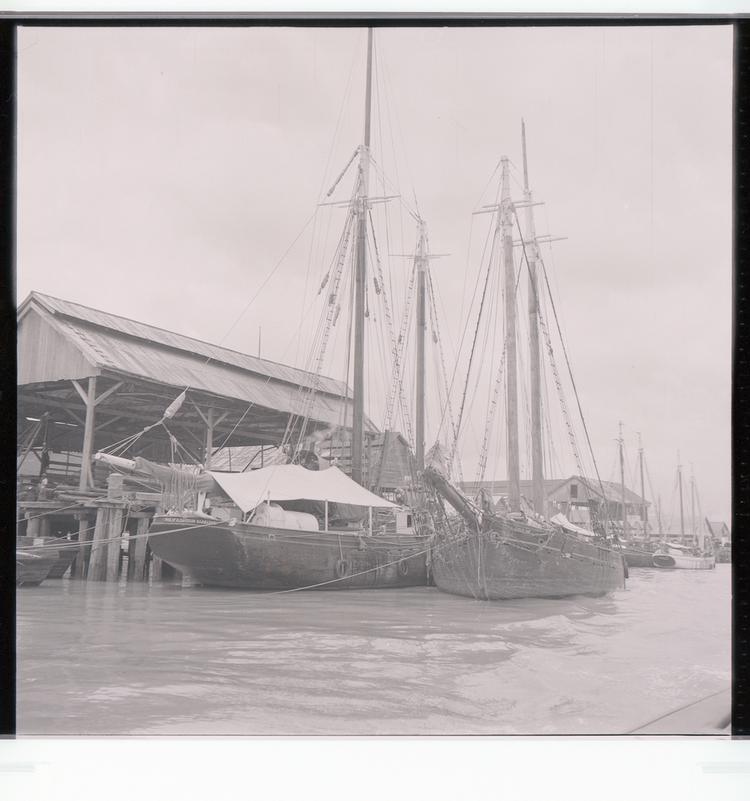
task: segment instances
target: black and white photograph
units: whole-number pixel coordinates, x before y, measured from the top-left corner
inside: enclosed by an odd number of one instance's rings
[[[731,736],[732,618],[733,29],[731,25],[512,25],[302,24],[19,26],[16,44],[16,295],[17,309],[16,725],[19,736],[401,736],[534,735]]]

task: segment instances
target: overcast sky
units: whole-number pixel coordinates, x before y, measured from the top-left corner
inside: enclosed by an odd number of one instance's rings
[[[693,464],[704,513],[730,519],[731,164],[732,33],[729,27],[658,28],[382,29],[376,35],[373,152],[392,183],[373,182],[372,194],[401,194],[387,206],[389,224],[379,243],[397,313],[402,308],[410,263],[387,255],[413,250],[414,225],[403,206],[416,198],[429,227],[432,251],[449,254],[430,265],[443,305],[441,327],[450,371],[479,269],[489,219],[471,212],[493,199],[498,182],[488,183],[501,155],[512,158],[515,196],[519,197],[520,118],[527,120],[531,189],[546,205],[537,208],[537,231],[568,237],[544,251],[602,478],[612,478],[618,421],[623,420],[631,465],[640,431],[655,492],[661,494],[665,518],[675,517],[674,479],[678,449],[687,477]],[[19,31],[18,224],[18,298],[34,289],[255,354],[261,327],[263,357],[305,366],[322,305],[315,294],[344,219],[345,209],[317,206],[361,140],[366,32],[362,29],[115,29],[30,28]],[[371,411],[376,418],[383,404],[374,364],[383,359],[383,317],[371,290],[370,340],[380,349],[369,367]],[[346,322],[342,311],[324,372],[342,371]],[[473,407],[467,443],[470,464],[486,418],[486,401]],[[487,477],[504,477],[503,454],[494,454]],[[346,199],[354,176],[349,172],[331,198]],[[499,356],[485,354],[487,387]],[[431,398],[428,442],[440,412]],[[281,263],[248,310],[239,317],[283,255]]]

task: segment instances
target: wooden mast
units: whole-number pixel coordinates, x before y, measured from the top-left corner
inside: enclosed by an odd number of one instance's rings
[[[683,497],[682,474],[682,468],[680,464],[678,464],[678,481],[679,489],[680,511],[680,519],[681,541],[684,540],[684,520]],[[679,461],[679,455],[678,458]]]
[[[513,257],[513,206],[510,197],[509,174],[509,161],[507,157],[502,157],[502,173],[500,217],[505,285],[505,321],[507,388],[507,436],[508,442],[507,465],[509,488],[509,505],[511,513],[520,511],[520,471],[518,434],[516,324],[516,311],[515,272]]]
[[[644,458],[640,432],[639,435],[639,457],[640,479],[642,505],[641,507],[642,511],[641,514],[644,534],[646,533],[648,525],[648,509],[645,497],[644,474]]]
[[[420,472],[424,470],[425,436],[425,349],[426,327],[426,301],[425,292],[427,256],[426,249],[426,233],[424,220],[419,220],[419,227],[420,234],[416,258],[417,280],[417,348],[416,397],[416,438],[415,447],[416,469]]]
[[[532,195],[529,187],[528,174],[525,123],[522,118],[522,144],[524,187],[524,195],[527,235],[525,245],[529,276],[528,310],[529,318],[530,350],[531,435],[532,461],[532,495],[534,511],[544,515],[545,509],[541,411],[541,383],[539,333],[539,304],[538,297],[537,264],[539,259],[532,203]]]
[[[355,272],[354,347],[353,359],[354,363],[353,398],[352,456],[351,478],[362,485],[363,481],[364,413],[364,358],[366,266],[368,195],[370,133],[372,68],[372,29],[368,29],[366,88],[365,107],[364,140],[360,150],[358,199],[357,203],[358,225]]]
[[[624,470],[624,441],[622,429],[623,425],[620,420],[619,427],[619,437],[618,441],[619,445],[619,455],[621,479],[621,498],[622,510],[623,536],[626,535],[628,526],[627,522],[626,503],[626,496]]]
[[[691,528],[694,541],[697,540],[697,533],[695,510],[695,482],[692,464],[691,465],[691,477],[690,481],[691,491]]]

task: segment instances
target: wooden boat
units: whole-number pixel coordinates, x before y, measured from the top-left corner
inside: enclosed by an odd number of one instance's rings
[[[55,550],[40,550],[36,552],[29,550],[29,543],[21,544],[16,547],[16,586],[39,586],[48,576],[52,568],[58,560],[60,554]],[[34,538],[16,538],[22,540],[32,540],[32,546]]]
[[[450,483],[445,466],[434,452],[422,475],[428,490],[428,504],[435,533],[430,565],[436,586],[444,592],[486,600],[559,597],[581,594],[600,595],[625,586],[626,563],[616,541],[574,525],[561,515],[546,519],[543,474],[539,286],[537,282],[538,242],[534,229],[526,159],[525,129],[522,122],[524,193],[523,203],[515,204],[510,199],[509,158],[503,157],[500,203],[490,207],[495,215],[495,239],[500,245],[504,270],[505,326],[505,346],[498,376],[505,372],[506,390],[507,462],[510,491],[506,510],[499,510],[487,498],[483,504],[471,501]],[[515,205],[527,208],[527,231],[522,239],[529,272],[530,392],[533,511],[521,511],[516,336],[516,268],[513,255]],[[492,409],[491,405],[485,432],[485,447],[479,463],[485,460]],[[444,501],[458,514],[449,517]]]
[[[349,208],[335,261],[319,290],[326,289],[321,332],[310,360],[320,372],[328,338],[340,310],[337,296],[344,266],[353,264],[353,371],[351,455],[351,479],[335,467],[311,471],[294,464],[268,466],[240,474],[203,471],[209,485],[206,506],[199,503],[190,511],[184,504],[163,506],[171,511],[152,519],[149,542],[153,554],[204,584],[262,590],[384,588],[427,585],[428,537],[407,526],[373,524],[372,509],[385,509],[384,514],[397,515],[395,505],[364,488],[364,375],[368,233],[371,204],[388,200],[368,195],[369,174],[371,169],[370,126],[372,87],[372,29],[368,31],[364,139],[328,193],[329,197],[356,159],[359,163],[354,190],[347,201],[329,203]],[[278,444],[298,454],[307,421],[303,413],[289,420],[288,432],[296,428],[296,444],[286,441]],[[358,506],[359,512],[337,521],[334,506]],[[315,392],[307,389],[301,405],[315,401]],[[169,473],[158,476],[155,472],[168,493]],[[317,495],[309,490],[318,483],[322,488]],[[374,275],[378,294],[384,290]],[[227,514],[216,516],[222,506]],[[229,509],[227,498],[237,505]]]
[[[553,598],[579,594],[600,595],[625,587],[625,566],[623,554],[607,539],[567,523],[554,523],[529,517],[496,514],[481,510],[467,499],[432,466],[427,466],[423,477],[459,514],[458,519],[445,517],[431,554],[431,570],[436,586],[443,591],[482,600],[500,600],[533,597]],[[433,519],[442,515],[438,510]]]
[[[715,551],[716,564],[722,564],[731,563],[731,546],[719,546]]]
[[[206,494],[209,512],[183,509],[154,516],[149,531],[149,545],[154,555],[186,574],[199,584],[257,590],[354,589],[423,586],[428,583],[427,572],[428,537],[416,534],[408,512],[360,486],[336,467],[312,471],[298,465],[275,465],[245,473],[224,473],[205,471],[193,474],[142,459],[129,460],[98,453],[95,460],[162,481],[165,499],[175,495],[170,479]]]
[[[56,545],[60,546],[57,552],[58,556],[55,562],[52,566],[46,578],[51,579],[61,578],[69,568],[75,558],[76,550],[66,539],[58,537],[24,537],[17,537],[17,547],[22,548],[35,545],[53,546]]]
[[[628,567],[637,568],[650,568],[654,567],[654,553],[650,551],[630,545],[623,545],[622,552]]]
[[[655,556],[661,557],[666,555],[672,560],[673,564],[668,566],[677,569],[704,570],[715,568],[716,560],[713,554],[702,553],[697,549],[675,543],[667,543]],[[660,564],[656,566],[665,566]]]
[[[688,545],[672,542],[663,542],[654,558],[655,566],[678,569],[701,570],[714,569],[716,564],[716,558],[710,543],[703,532],[693,529],[693,545]],[[679,464],[677,469],[680,509],[680,527],[681,539],[685,539],[685,527],[683,501],[682,468]],[[691,518],[695,526],[695,480],[691,475]],[[667,556],[674,564],[668,564]]]
[[[204,585],[259,590],[336,589],[369,589],[423,586],[427,584],[426,550],[424,538],[412,536],[369,535],[366,531],[340,530],[294,530],[241,523],[230,525],[225,522],[191,518],[185,515],[159,515],[150,526],[149,544],[154,554],[191,577],[195,581]]]

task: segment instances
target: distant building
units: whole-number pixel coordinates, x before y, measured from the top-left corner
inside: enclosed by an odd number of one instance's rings
[[[605,517],[617,527],[621,527],[623,519],[622,487],[619,483],[597,480],[575,475],[565,479],[558,478],[544,480],[546,503],[545,514],[550,517],[560,512],[564,513],[572,522],[590,523],[593,508],[600,518]],[[641,514],[644,509],[648,510],[651,504],[635,492],[625,487],[625,512],[629,529],[636,531],[642,529]],[[496,504],[508,495],[509,481],[490,480],[478,482],[464,482],[460,485],[464,492],[471,497],[476,496],[481,489],[488,491]],[[532,504],[532,483],[529,479],[520,481],[521,496],[530,508]]]
[[[712,539],[719,541],[722,545],[731,543],[731,533],[729,528],[724,521],[710,521],[706,518],[705,522]]]

